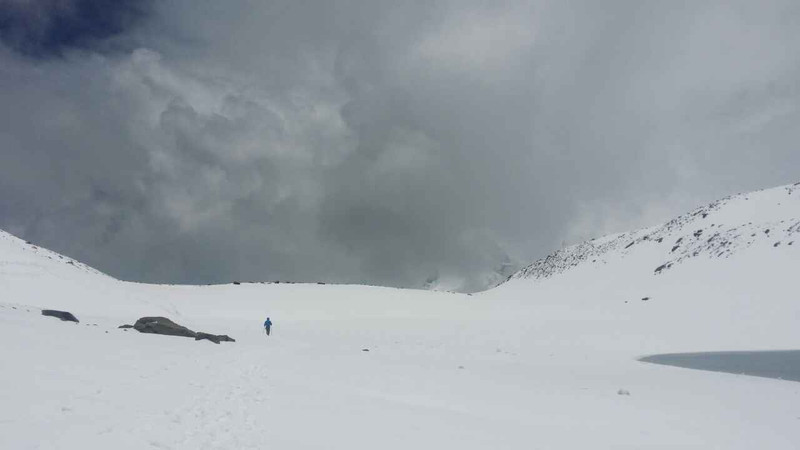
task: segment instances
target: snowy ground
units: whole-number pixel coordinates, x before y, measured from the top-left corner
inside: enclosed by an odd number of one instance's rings
[[[116,281],[77,263],[0,233],[0,449],[143,449],[331,448],[354,449],[456,448],[460,449],[795,449],[800,447],[800,383],[647,364],[636,360],[646,354],[707,351],[793,349],[800,345],[797,273],[800,266],[800,247],[752,241],[728,257],[693,257],[654,276],[665,250],[652,241],[613,251],[538,280],[521,277],[482,294],[468,295],[355,286],[258,284],[193,287],[146,285]],[[233,336],[238,342],[221,344],[119,330],[117,326],[147,315],[164,315],[191,329]],[[82,321],[76,325],[40,315],[40,308],[68,309]],[[724,211],[728,223],[753,221],[745,212]],[[274,335],[267,339],[260,326],[267,314],[274,320]],[[798,194],[781,206],[798,213]]]

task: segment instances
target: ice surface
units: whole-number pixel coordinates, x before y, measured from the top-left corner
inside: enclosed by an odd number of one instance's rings
[[[646,362],[695,369],[756,376],[786,380],[800,381],[800,350],[777,350],[773,351],[723,352],[707,352],[653,355],[641,358],[641,361]]]

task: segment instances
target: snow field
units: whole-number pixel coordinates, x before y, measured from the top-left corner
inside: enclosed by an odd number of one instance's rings
[[[645,364],[635,360],[645,354],[696,351],[790,349],[800,342],[797,272],[800,267],[800,244],[775,246],[765,240],[740,245],[728,258],[702,254],[681,261],[657,276],[653,271],[670,251],[660,243],[643,240],[628,248],[616,247],[551,276],[535,279],[518,278],[482,294],[468,295],[359,286],[267,284],[208,286],[159,286],[121,282],[0,232],[0,449],[239,449],[288,448],[397,449],[420,448],[497,449],[795,449],[800,447],[800,383]],[[761,227],[753,217],[763,210],[769,223],[798,217],[797,197],[777,188],[727,203],[667,234],[677,239],[717,213],[728,227]],[[150,315],[164,315],[194,330],[231,335],[238,342],[221,344],[119,330],[117,326]],[[78,325],[39,315],[44,308],[71,310],[82,321]],[[273,336],[266,337],[260,325],[268,314],[274,321]]]

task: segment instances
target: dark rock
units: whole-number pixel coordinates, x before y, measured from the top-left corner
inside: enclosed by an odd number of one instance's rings
[[[775,242],[773,245],[773,247],[776,247],[780,245],[780,242]]]
[[[679,248],[679,245],[676,245],[672,247],[671,252],[673,252]]]
[[[701,229],[694,231],[694,237],[698,237],[702,234],[703,230]]]
[[[367,348],[365,348],[361,350],[363,351],[361,352],[367,352],[371,351]]]
[[[43,316],[47,316],[54,317],[58,318],[63,321],[69,321],[79,323],[79,321],[72,313],[64,311],[52,310],[48,310],[46,309],[41,312]]]
[[[199,340],[207,340],[212,342],[216,344],[220,344],[220,340],[218,336],[206,333],[200,332],[198,332],[194,337],[196,341]]]
[[[234,281],[233,284],[235,285],[239,285],[242,284],[238,281]]]
[[[632,242],[625,246],[624,248],[626,249],[634,245],[635,241],[632,241]]]
[[[201,332],[197,332],[195,336],[195,340],[208,340],[216,344],[220,344],[221,341],[228,342],[234,342],[236,340],[226,335],[217,335]]]
[[[666,268],[667,268],[667,264],[662,264],[655,269],[654,273],[659,273]]]
[[[131,327],[142,333],[147,333],[195,338],[195,340],[208,340],[217,344],[221,342],[235,342],[234,339],[226,335],[218,335],[202,332],[196,332],[175,323],[169,319],[162,317],[142,317]],[[122,325],[123,331],[127,331],[130,325]]]
[[[134,328],[134,326],[129,324],[124,324],[126,325],[121,325],[117,328],[120,329],[125,329]]]
[[[144,317],[137,320],[133,327],[133,328],[142,333],[156,334],[189,337],[195,337],[197,333],[187,328],[179,325],[164,317]]]
[[[662,243],[663,241],[663,237],[661,237],[656,240],[658,243]]]
[[[645,301],[646,301],[650,300],[650,297],[644,297],[640,300]]]

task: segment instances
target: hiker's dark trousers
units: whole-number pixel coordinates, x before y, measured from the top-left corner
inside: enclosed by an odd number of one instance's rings
[[[269,337],[270,333],[270,327],[265,327],[266,336],[267,334]]]

